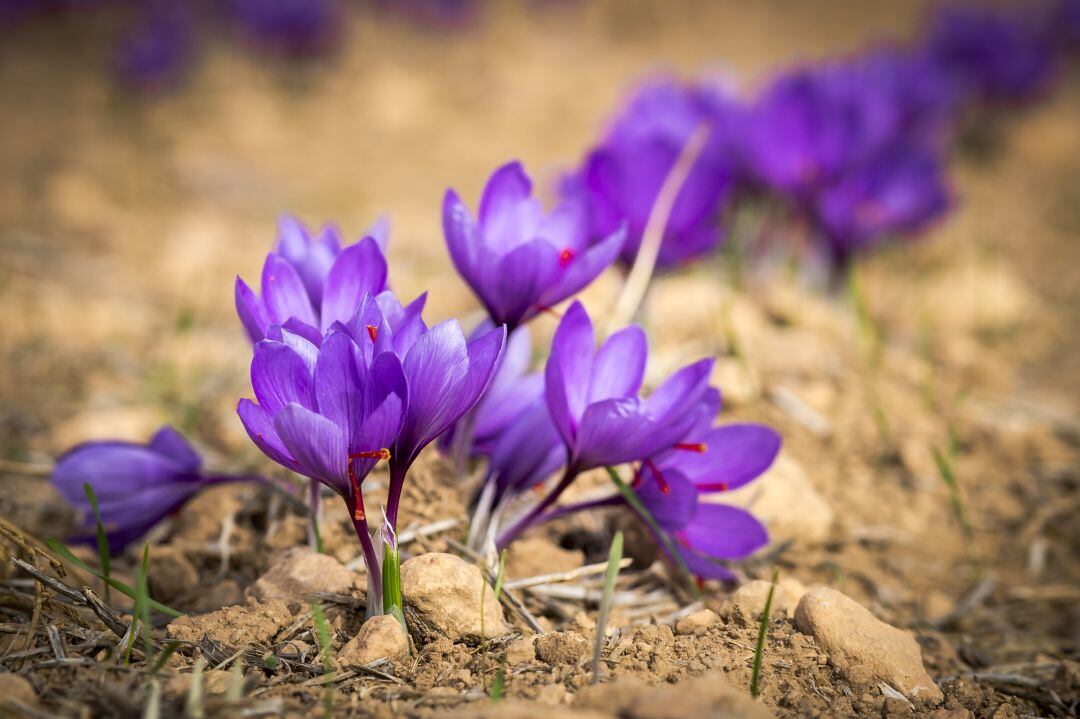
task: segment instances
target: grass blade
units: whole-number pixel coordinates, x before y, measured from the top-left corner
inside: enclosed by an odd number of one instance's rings
[[[504,548],[500,555],[497,574],[494,589],[494,593],[496,601],[500,599],[504,578],[505,567],[507,556],[507,549]]]
[[[151,678],[149,685],[149,689],[146,704],[142,715],[142,719],[160,719],[161,715],[161,689],[160,684],[156,678]]]
[[[136,613],[143,625],[145,650],[147,661],[153,660],[153,638],[151,628],[150,599],[148,581],[149,544],[146,543],[137,576],[135,605],[136,603]]]
[[[948,490],[951,507],[957,522],[963,533],[965,541],[971,539],[972,529],[968,521],[965,507],[956,477],[949,459],[936,446],[931,448],[934,460],[940,475]]]
[[[506,658],[504,654],[500,661],[499,667],[494,675],[490,692],[490,696],[492,703],[498,703],[502,698],[504,693]]]
[[[700,597],[700,593],[692,573],[669,536],[662,529],[631,487],[626,484],[612,467],[605,467],[612,481],[619,492],[635,512],[646,522],[653,534],[664,546],[667,553],[677,565],[683,576],[687,588],[695,599]]]
[[[92,485],[84,483],[84,492],[93,511],[96,523],[97,541],[101,570],[105,578],[110,577],[110,553],[106,530],[100,512],[98,499]],[[106,580],[104,591],[104,599],[106,603],[110,603],[110,586]]]
[[[205,715],[204,704],[203,671],[206,665],[205,659],[200,656],[196,661],[193,669],[184,707],[184,718],[189,719],[203,719]]]
[[[323,702],[324,708],[324,716],[329,719],[333,716],[333,683],[330,677],[333,672],[333,665],[330,657],[331,643],[329,627],[321,602],[313,601],[311,605],[312,616],[316,638],[319,644],[323,665],[323,672],[325,677]]]
[[[623,535],[620,530],[614,536],[609,552],[608,561],[604,577],[603,592],[596,625],[596,638],[592,663],[592,676],[591,683],[595,683],[599,680],[601,655],[606,636],[606,626],[610,612],[616,583],[623,554]]]
[[[92,567],[72,553],[63,543],[52,537],[47,537],[44,541],[49,548],[67,562],[103,580],[105,583],[131,599],[135,599],[136,590],[127,584],[114,579],[105,577],[102,572]],[[148,598],[148,603],[151,609],[165,615],[176,617],[184,616],[181,612]]]
[[[759,685],[765,642],[770,619],[772,604],[778,576],[778,571],[774,569],[770,587],[761,617],[759,631],[755,648],[750,690],[752,697],[757,698],[760,693]]]

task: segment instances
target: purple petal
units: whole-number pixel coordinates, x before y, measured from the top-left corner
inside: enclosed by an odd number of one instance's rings
[[[498,323],[516,327],[529,313],[537,311],[537,302],[546,289],[554,280],[560,269],[558,251],[545,240],[534,240],[516,247],[501,258],[488,285],[484,287],[483,299],[493,319]]]
[[[330,420],[298,404],[290,404],[274,416],[274,424],[283,443],[302,469],[302,473],[325,483],[344,497],[348,497],[351,490],[347,465],[348,460],[344,434],[340,428]]]
[[[366,238],[345,249],[337,258],[327,277],[323,292],[321,319],[323,332],[335,321],[349,322],[355,315],[364,294],[376,295],[386,288],[387,264],[376,242],[370,238]]]
[[[144,446],[128,442],[109,441],[84,443],[72,449],[59,458],[52,476],[53,485],[76,507],[87,506],[83,484],[90,483],[101,501],[125,496],[143,489],[165,483],[182,482],[187,478],[198,479],[189,473],[181,471],[174,460]]]
[[[734,572],[707,556],[681,546],[675,541],[676,548],[681,558],[687,567],[694,575],[703,579],[716,579],[728,581],[737,579]]]
[[[625,227],[622,227],[600,242],[590,247],[581,255],[573,259],[567,266],[561,278],[541,295],[538,304],[547,307],[552,307],[582,290],[587,286],[617,259],[625,243],[627,235]]]
[[[682,535],[690,549],[717,559],[740,559],[765,546],[768,542],[768,535],[764,525],[749,512],[740,508],[721,504],[699,503],[697,511],[693,519],[682,531]]]
[[[290,316],[314,327],[319,326],[309,295],[296,269],[277,253],[270,253],[264,265],[262,277],[262,292],[270,319],[277,324],[283,324]]]
[[[398,448],[396,460],[411,462],[422,447],[432,440],[457,417],[452,417],[457,395],[465,383],[469,367],[468,351],[464,335],[456,321],[448,320],[437,325],[416,341],[403,361],[403,369],[408,382],[409,402]]]
[[[595,344],[593,325],[583,306],[575,301],[561,320],[553,338],[551,353],[545,368],[545,393],[550,413],[555,424],[567,444],[572,446],[578,423],[587,405]]]
[[[234,291],[236,311],[252,343],[255,343],[265,338],[266,329],[270,322],[266,309],[262,302],[254,292],[241,278],[237,277]]]
[[[706,450],[702,453],[676,450],[668,464],[676,467],[693,481],[701,491],[724,491],[741,487],[759,476],[771,466],[781,447],[781,437],[777,432],[766,426],[755,424],[733,424],[715,428],[703,438]]]
[[[351,338],[343,333],[332,333],[327,338],[320,349],[314,375],[314,388],[318,412],[342,429],[346,446],[351,450],[353,446],[352,437],[352,425],[365,414],[364,394],[355,356],[355,345]]]
[[[297,473],[304,473],[297,463],[289,454],[274,425],[273,416],[262,407],[248,399],[240,399],[237,408],[237,412],[245,429],[252,440],[269,458],[281,465]]]
[[[365,231],[363,236],[373,239],[378,246],[384,257],[387,253],[392,223],[389,215],[383,214],[378,217]]]
[[[604,400],[589,405],[583,414],[574,443],[571,461],[579,471],[605,465],[613,465],[645,458],[655,451],[652,436],[656,430],[655,423],[646,415],[643,401],[636,397]]]
[[[692,521],[698,508],[698,492],[691,481],[679,471],[663,471],[659,476],[651,468],[643,467],[639,484],[635,486],[635,492],[660,526],[667,531],[674,531],[682,529]]]
[[[421,317],[426,302],[427,294],[423,293],[407,306],[403,307],[394,295],[388,291],[377,296],[376,300],[389,323],[393,333],[393,350],[400,357],[407,355],[415,342],[429,330]]]
[[[469,362],[467,377],[460,396],[456,399],[458,406],[455,410],[459,417],[473,407],[490,385],[502,354],[506,339],[506,327],[500,326],[480,337],[469,342],[467,346]]]
[[[648,351],[647,338],[640,326],[631,325],[610,336],[597,352],[592,371],[592,380],[589,393],[589,403],[605,399],[627,397],[636,395],[641,386],[644,375]]]
[[[650,414],[656,418],[685,409],[686,404],[700,400],[708,386],[708,381],[715,360],[710,358],[701,360],[683,368],[672,375],[650,395],[646,402]]]
[[[314,375],[319,350],[318,346],[302,335],[293,332],[285,328],[281,328],[280,333],[281,338],[280,341],[299,355],[303,360],[310,374]]]
[[[479,213],[479,221],[486,228],[493,227],[498,230],[505,218],[513,218],[520,203],[530,200],[532,184],[520,162],[516,161],[505,164],[496,170],[489,179],[486,185],[480,202]]]
[[[175,461],[182,470],[194,473],[198,471],[202,464],[201,458],[187,440],[175,429],[169,426],[164,426],[155,433],[148,444],[150,449]]]
[[[479,227],[457,194],[452,190],[448,190],[444,198],[443,209],[443,231],[448,250],[455,268],[465,281],[474,289],[480,285],[483,272],[480,262],[482,250]]]
[[[253,390],[260,405],[272,414],[276,414],[281,408],[290,403],[298,403],[309,408],[315,408],[313,380],[307,364],[301,355],[283,343],[264,340],[256,345],[251,365],[251,378]]]
[[[317,327],[305,323],[295,318],[289,318],[280,326],[285,330],[306,340],[310,344],[316,348],[321,344],[323,336]]]

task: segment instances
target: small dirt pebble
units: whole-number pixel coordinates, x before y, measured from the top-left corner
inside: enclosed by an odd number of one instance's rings
[[[389,614],[369,618],[362,626],[356,636],[349,640],[338,654],[338,662],[343,665],[365,665],[383,657],[395,660],[407,656],[409,649],[408,638],[404,629],[398,620]]]
[[[696,611],[678,620],[676,624],[676,634],[683,635],[700,635],[705,633],[710,627],[714,626],[720,622],[720,618],[715,612],[710,609],[704,608]]]
[[[490,586],[484,581],[479,568],[454,555],[443,553],[428,553],[409,559],[401,565],[401,578],[403,599],[421,626],[411,623],[409,629],[418,631],[425,640],[440,634],[454,641],[484,637],[491,639],[511,632],[504,619],[502,610]]]
[[[290,601],[304,601],[307,596],[317,592],[336,594],[347,594],[354,588],[355,575],[336,559],[328,555],[319,553],[307,547],[296,547],[283,553],[255,583],[250,590],[253,597],[264,601],[278,599]]]
[[[571,631],[561,632],[557,631],[544,634],[536,637],[534,645],[537,658],[550,665],[554,666],[576,662],[589,651],[589,641],[579,633]]]

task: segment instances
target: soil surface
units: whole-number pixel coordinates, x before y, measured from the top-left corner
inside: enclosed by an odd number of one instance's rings
[[[232,311],[233,276],[256,277],[283,210],[317,223],[331,217],[355,237],[383,211],[392,215],[391,282],[402,297],[430,291],[427,320],[477,318],[475,302],[450,267],[440,232],[441,195],[451,185],[473,204],[487,174],[505,160],[519,157],[542,183],[579,158],[627,86],[656,68],[724,71],[747,88],[793,60],[852,52],[877,37],[908,37],[918,29],[919,3],[814,2],[497,3],[470,29],[440,35],[378,13],[356,10],[349,42],[329,59],[288,65],[251,58],[214,40],[189,84],[177,93],[136,99],[114,86],[102,68],[109,23],[33,23],[0,45],[0,460],[0,614],[0,699],[14,716],[139,716],[154,692],[166,717],[182,715],[197,659],[206,716],[321,716],[328,701],[336,716],[847,716],[1074,717],[1080,698],[1080,368],[1076,363],[1080,303],[1080,86],[1063,85],[1043,103],[1000,119],[988,154],[958,150],[952,165],[958,207],[921,242],[890,248],[857,269],[874,330],[869,334],[846,296],[829,294],[798,273],[763,267],[734,289],[719,257],[655,279],[640,316],[651,342],[648,383],[700,355],[717,354],[725,421],[766,421],[784,434],[783,455],[768,475],[728,500],[755,509],[771,527],[773,544],[738,568],[745,579],[789,581],[767,631],[759,700],[748,698],[759,608],[750,592],[711,582],[697,598],[674,586],[652,547],[619,514],[581,516],[539,529],[513,546],[506,574],[508,635],[486,641],[414,640],[409,657],[363,666],[339,663],[327,687],[308,600],[323,601],[335,654],[357,634],[363,619],[366,581],[345,509],[328,500],[323,563],[305,572],[306,519],[280,494],[252,486],[219,487],[200,496],[151,535],[150,588],[154,597],[188,615],[155,629],[158,656],[168,639],[183,640],[152,680],[141,644],[126,664],[120,642],[132,607],[115,594],[95,613],[81,587],[104,594],[99,581],[71,565],[64,573],[40,551],[42,537],[64,535],[72,518],[45,478],[53,458],[72,443],[107,436],[143,441],[163,422],[191,436],[216,470],[284,475],[251,445],[234,413],[236,399],[247,394],[250,351]],[[909,699],[799,620],[798,596],[817,585],[837,589],[889,625],[913,633],[925,668],[943,697]],[[463,551],[469,490],[431,450],[407,484],[399,528],[405,554]],[[513,583],[602,561],[614,527],[625,528],[633,565],[622,572],[602,656],[603,682],[591,683],[600,574],[530,586]],[[595,315],[607,313],[622,281],[613,270],[583,297]],[[138,551],[114,560],[114,575],[134,582]],[[556,320],[543,316],[533,331],[542,347]],[[934,453],[947,457],[957,490],[945,482]],[[376,507],[385,476],[376,471],[368,481]],[[498,680],[505,698],[489,699]]]

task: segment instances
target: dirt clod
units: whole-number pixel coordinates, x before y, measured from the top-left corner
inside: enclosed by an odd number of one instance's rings
[[[557,631],[547,633],[536,637],[534,645],[537,658],[550,665],[554,666],[576,662],[589,651],[589,641],[579,633],[571,631],[561,632]]]
[[[490,586],[484,581],[479,568],[454,555],[442,553],[429,553],[409,559],[401,565],[401,580],[403,600],[423,626],[417,628],[422,635],[437,634],[456,641],[481,637],[492,638],[507,634],[510,630],[503,617],[502,610]]]
[[[5,672],[0,674],[0,709],[7,708],[14,710],[21,706],[33,708],[38,704],[37,695],[33,687],[27,679],[14,673]],[[7,715],[0,711],[0,715]]]
[[[799,630],[812,636],[829,653],[831,660],[852,682],[859,683],[876,680],[888,683],[909,698],[939,702],[944,696],[924,668],[920,648],[913,635],[882,622],[860,604],[834,589],[821,587],[808,592],[800,601],[795,611],[795,625]]]
[[[710,609],[704,608],[696,611],[678,620],[676,624],[676,634],[683,635],[698,635],[703,634],[711,627],[719,623],[720,619],[718,615]]]
[[[362,626],[356,636],[349,640],[338,654],[338,662],[343,665],[364,665],[384,657],[394,660],[407,656],[409,649],[408,638],[400,622],[390,614],[369,618]]]
[[[526,636],[516,639],[507,646],[505,652],[506,660],[509,665],[513,666],[533,661],[536,659],[535,636]]]
[[[174,620],[166,627],[167,635],[171,638],[196,642],[207,636],[230,647],[239,647],[254,643],[268,643],[276,633],[293,619],[286,602],[280,601],[271,601],[264,603],[251,602],[247,605],[231,606],[202,615],[187,615]]]

